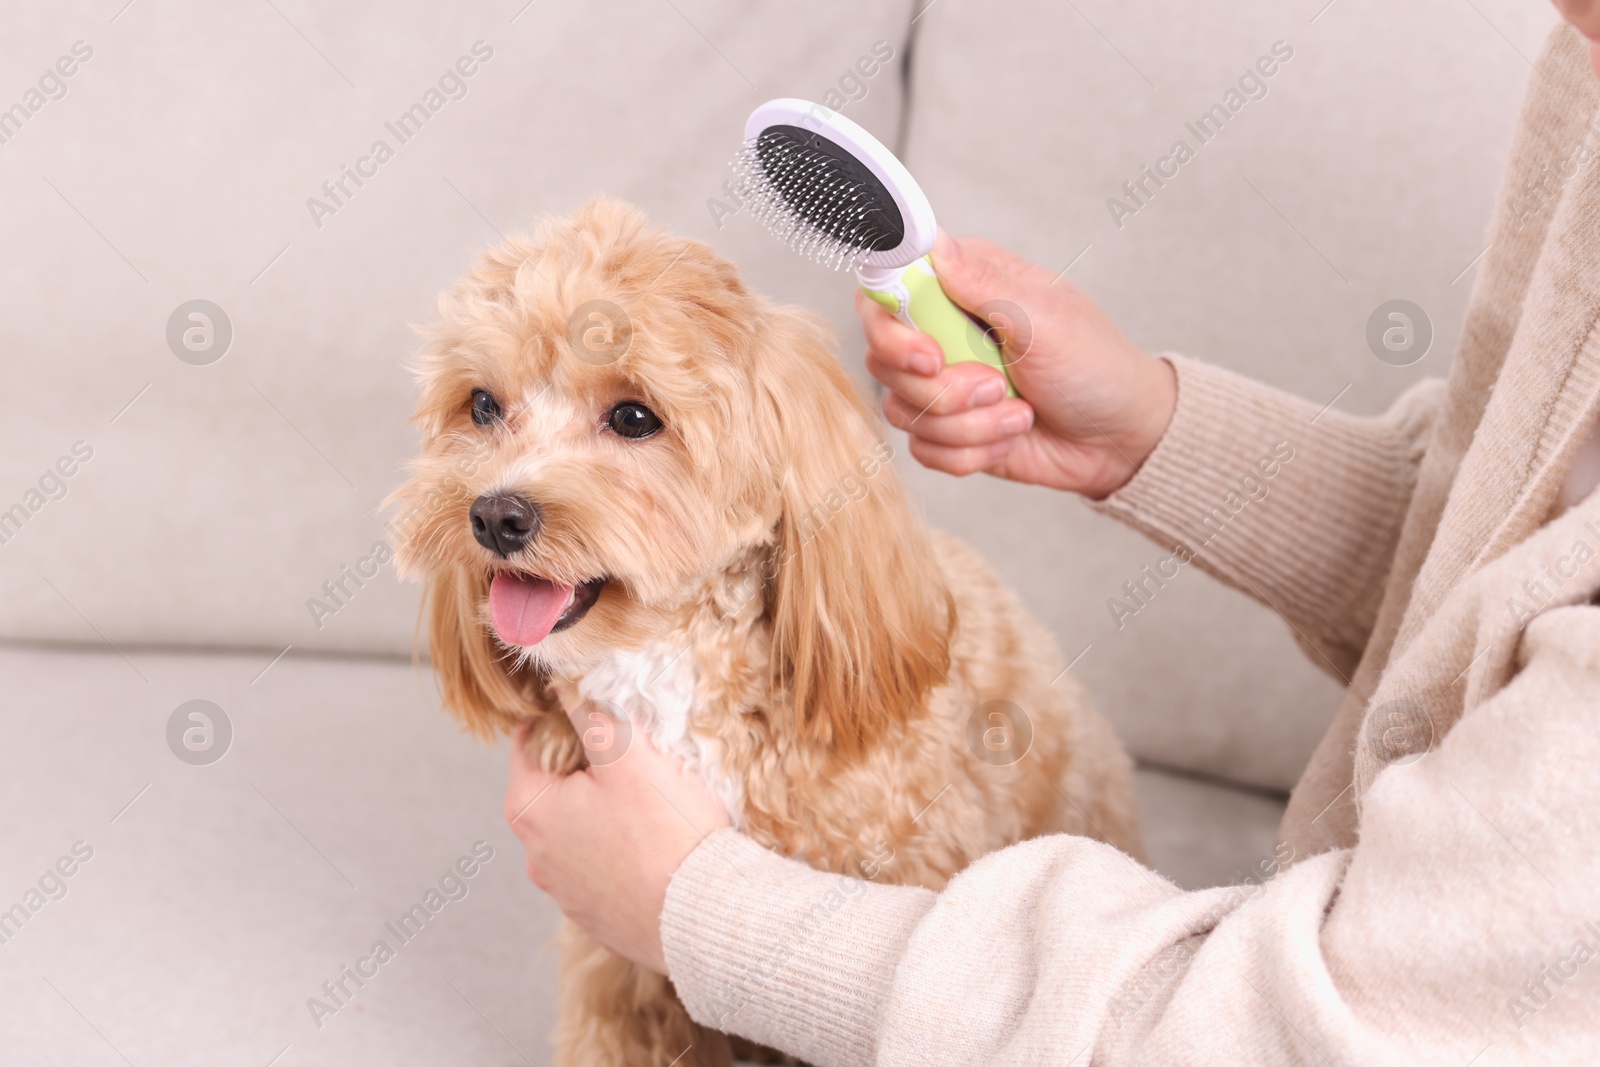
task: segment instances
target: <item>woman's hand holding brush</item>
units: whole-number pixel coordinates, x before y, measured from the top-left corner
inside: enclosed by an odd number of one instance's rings
[[[937,342],[903,324],[862,293],[856,301],[868,340],[867,369],[890,390],[883,407],[888,423],[911,434],[911,453],[923,465],[957,475],[982,471],[1012,480],[1054,487],[1101,499],[1126,484],[1164,434],[1176,404],[1176,377],[1170,364],[1138,349],[1088,296],[1066,281],[992,243],[972,238],[957,240],[941,233],[932,255],[941,284],[953,301],[992,326],[1001,337],[1010,375],[1021,398],[1006,398],[1004,377],[990,366],[972,361],[947,364]]]

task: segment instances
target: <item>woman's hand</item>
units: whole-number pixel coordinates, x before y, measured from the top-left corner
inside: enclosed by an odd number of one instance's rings
[[[952,300],[997,328],[1020,398],[1004,398],[1004,377],[990,366],[975,362],[945,363],[937,341],[904,325],[862,293],[856,301],[868,340],[867,369],[890,390],[883,407],[888,423],[911,434],[911,454],[926,466],[959,475],[983,471],[1005,478],[1068,490],[1095,498],[1107,496],[1127,482],[1164,434],[1176,404],[1176,381],[1171,365],[1136,348],[1090,299],[1070,283],[992,243],[970,238],[957,241],[941,233],[932,257],[942,285]]]
[[[614,761],[565,776],[544,772],[528,757],[526,727],[513,739],[505,810],[508,821],[525,848],[529,876],[536,885],[551,895],[567,917],[613,952],[657,972],[666,974],[659,921],[669,881],[686,857],[712,831],[729,825],[728,816],[700,779],[684,769],[678,759],[656,752],[644,737],[635,735],[627,751]]]

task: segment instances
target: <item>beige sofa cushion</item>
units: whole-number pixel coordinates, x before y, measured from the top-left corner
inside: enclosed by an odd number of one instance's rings
[[[0,927],[0,988],[7,990],[0,1035],[6,1064],[95,1065],[128,1062],[181,1067],[236,1063],[290,1065],[546,1064],[554,1016],[557,910],[526,878],[522,850],[501,818],[506,750],[469,740],[437,708],[431,679],[405,664],[290,655],[263,673],[265,654],[131,654],[0,647],[0,676],[8,681],[8,752],[29,754],[9,762],[0,778],[0,811],[11,813],[0,858],[0,912],[12,908],[65,855],[72,875],[47,885],[26,918]],[[1138,784],[1156,867],[1186,886],[1231,881],[1269,855],[1280,804],[1216,786],[1141,773]],[[224,756],[204,766],[182,762],[166,745],[168,721],[181,703],[209,699],[227,714],[234,736]],[[406,944],[386,930],[481,840],[493,853]],[[313,997],[330,1004],[321,986],[367,955],[380,939],[396,954],[330,1016],[307,1007]]]
[[[17,7],[0,39],[0,69],[29,75],[0,82],[0,94],[21,93],[80,39],[92,54],[42,107],[0,144],[0,337],[0,511],[22,503],[26,525],[0,545],[0,636],[394,652],[410,650],[418,598],[385,568],[318,627],[308,602],[370,554],[383,532],[379,509],[412,449],[410,376],[402,368],[435,295],[487,242],[605,191],[638,203],[660,223],[722,244],[762,289],[827,311],[841,328],[853,321],[850,283],[795,257],[748,220],[714,215],[749,110],[772,95],[853,95],[844,112],[892,139],[900,120],[900,71],[910,0],[861,9],[845,0],[758,9],[741,3],[458,5],[422,3],[217,5],[196,1],[131,5],[112,22],[48,4]],[[231,323],[232,343],[219,361],[193,366],[168,350],[168,317],[195,298],[219,304]],[[60,490],[48,471],[80,441],[90,456]],[[896,57],[864,79],[856,65],[884,40]],[[439,106],[423,123],[401,120],[415,104]],[[46,478],[35,512],[25,495]],[[340,168],[369,173],[359,187]]]
[[[11,814],[0,859],[0,914],[21,903],[26,915],[0,925],[0,984],[8,991],[0,1037],[6,1063],[84,1065],[128,1062],[182,1067],[236,1063],[289,1065],[521,1063],[508,1039],[533,1063],[545,1063],[555,1001],[553,938],[560,915],[527,878],[522,851],[501,816],[506,754],[468,739],[438,710],[431,680],[405,664],[289,656],[262,675],[267,655],[132,654],[129,665],[115,654],[0,648],[0,676],[7,680],[9,751],[29,753],[0,774],[0,810]],[[233,736],[221,758],[204,766],[183,762],[167,747],[168,720],[179,706],[199,698],[223,709]],[[388,928],[465,856],[472,874],[405,944]],[[394,954],[358,989],[340,1005],[322,990],[383,940]],[[69,876],[39,883],[66,856]],[[331,1016],[310,1009],[310,997],[338,1008]]]

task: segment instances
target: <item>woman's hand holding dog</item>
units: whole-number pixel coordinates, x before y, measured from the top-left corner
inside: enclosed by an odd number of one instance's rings
[[[904,325],[862,293],[856,300],[868,340],[867,369],[890,390],[883,404],[888,423],[911,434],[911,454],[928,467],[959,475],[982,471],[1009,479],[1054,487],[1100,499],[1126,484],[1165,432],[1176,403],[1176,380],[1171,365],[1138,349],[1089,297],[1066,281],[988,241],[970,238],[957,241],[942,233],[932,255],[942,286],[954,301],[998,329],[1020,398],[1006,398],[1003,376],[979,362],[946,363],[937,341]]]
[[[507,821],[525,847],[528,875],[538,887],[549,893],[566,916],[611,951],[653,971],[666,974],[659,921],[671,877],[706,834],[729,825],[728,815],[703,783],[674,757],[659,753],[641,736],[617,760],[564,776],[543,771],[527,750],[527,726],[513,739],[505,808]]]

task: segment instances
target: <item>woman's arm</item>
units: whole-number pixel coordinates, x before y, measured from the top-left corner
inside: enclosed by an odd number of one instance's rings
[[[1314,663],[1347,681],[1373,628],[1430,428],[1443,399],[1445,383],[1429,379],[1410,390],[1383,416],[1363,419],[1324,408],[1217,367],[1181,357],[1169,357],[1177,371],[1177,405],[1166,433],[1135,475],[1116,492],[1090,506],[1118,518],[1283,615]]]
[[[991,318],[1004,338],[1012,378],[1024,398],[1004,398],[1001,376],[980,362],[945,363],[935,341],[901,324],[864,296],[857,301],[869,345],[866,367],[890,389],[883,408],[889,423],[911,434],[910,453],[926,466],[960,475],[976,472],[1078,492],[1116,516],[1284,615],[1324,668],[1347,677],[1367,640],[1411,494],[1428,428],[1441,395],[1437,382],[1414,389],[1385,417],[1359,420],[1194,360],[1153,358],[1136,347],[1084,292],[990,242],[943,238],[933,254],[943,286],[959,304]]]
[[[1467,716],[1423,759],[1386,768],[1365,794],[1359,847],[1305,858],[1268,883],[1183,893],[1106,845],[1057,835],[1013,846],[977,862],[938,894],[823,874],[768,852],[732,831],[719,832],[690,854],[667,888],[661,931],[669,974],[695,1020],[780,1048],[818,1066],[871,1064],[1430,1063],[1461,1067],[1493,1045],[1497,1051],[1477,1063],[1584,1062],[1591,1055],[1600,970],[1600,861],[1586,845],[1600,829],[1600,733],[1592,724],[1600,692],[1600,607],[1565,607],[1545,613],[1525,632],[1519,676]]]

